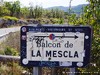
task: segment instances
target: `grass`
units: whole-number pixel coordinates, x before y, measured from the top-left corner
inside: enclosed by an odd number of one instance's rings
[[[8,51],[12,54],[9,55],[15,55],[12,53],[16,53],[17,51],[17,56],[20,52],[20,32],[12,32],[14,33],[9,33],[9,35],[7,35],[7,39],[1,43],[0,48],[0,49],[2,52],[1,53],[4,51]],[[9,53],[8,52],[8,54],[9,54]]]
[[[0,44],[0,54],[2,55],[6,55],[19,56],[20,52],[20,32],[13,32],[15,33],[10,33],[7,37],[7,39]],[[0,61],[0,75],[30,75],[30,72],[28,68],[25,68],[19,65],[21,64],[17,61],[9,60],[11,61],[4,60],[6,61]]]
[[[8,16],[4,16],[3,19],[10,20],[12,20],[17,21],[18,19],[19,18]]]
[[[7,64],[3,64],[1,61],[0,66],[0,75],[22,75],[22,74],[24,70],[24,68],[22,68],[22,67],[17,64],[19,63],[9,62],[5,63]]]

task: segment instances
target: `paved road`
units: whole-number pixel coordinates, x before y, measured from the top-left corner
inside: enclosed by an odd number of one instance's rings
[[[14,27],[12,28],[4,28],[0,29],[0,42],[4,40],[5,40],[5,36],[11,32],[15,32],[20,30],[20,27]]]
[[[15,27],[11,28],[4,28],[0,29],[0,36],[7,34],[9,34],[11,32],[15,32],[20,30],[20,27]]]

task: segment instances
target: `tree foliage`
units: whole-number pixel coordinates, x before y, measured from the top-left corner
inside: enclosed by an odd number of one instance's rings
[[[0,16],[11,16],[19,18],[35,18],[33,19],[42,18],[63,18],[64,16],[64,11],[61,10],[56,8],[57,9],[53,9],[49,10],[45,9],[40,6],[36,5],[37,6],[33,6],[31,3],[29,7],[21,7],[21,5],[20,1],[15,1],[13,2],[3,2],[5,3],[1,5],[0,8],[1,12],[0,10]]]
[[[91,54],[90,63],[87,67],[88,68],[83,69],[79,69],[84,72],[84,71],[87,72],[92,72],[92,74],[90,75],[98,75],[93,73],[96,72],[98,72],[100,75],[100,0],[88,0],[89,4],[84,8],[84,12],[79,16],[72,14],[69,16],[67,17],[70,17],[68,21],[69,21],[70,24],[75,25],[88,25],[92,27],[93,33],[92,31],[93,35],[92,44]],[[84,73],[83,75],[85,75]]]

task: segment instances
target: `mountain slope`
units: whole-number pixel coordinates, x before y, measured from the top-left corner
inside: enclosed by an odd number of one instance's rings
[[[73,6],[71,7],[72,11],[77,12],[82,12],[83,7],[87,6],[87,4],[80,4],[82,5]],[[64,12],[68,12],[69,11],[69,7],[59,6],[56,6],[47,8],[49,10],[56,8],[57,8],[64,11]]]

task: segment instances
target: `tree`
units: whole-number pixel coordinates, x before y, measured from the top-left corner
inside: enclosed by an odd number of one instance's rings
[[[20,5],[20,1],[15,1],[12,6],[13,6],[12,9],[16,11],[13,12],[15,13],[15,17],[19,17],[18,18],[20,17],[20,12],[21,6]]]
[[[92,68],[95,68],[92,70],[97,71],[100,73],[100,60],[99,62],[100,58],[100,0],[89,0],[89,4],[90,3],[87,7],[87,12],[86,10],[85,14],[89,20],[87,21],[89,22],[88,25],[89,23],[92,27],[94,31],[93,36],[92,46],[91,57],[91,62],[96,64],[96,66]],[[91,69],[91,68],[90,67],[90,69]]]
[[[92,72],[92,74],[90,75],[94,75],[94,72],[96,72],[100,73],[100,60],[99,62],[100,58],[100,0],[88,0],[89,4],[84,8],[84,12],[81,16],[80,14],[80,17],[79,17],[75,20],[76,19],[74,19],[76,22],[72,22],[74,21],[71,22],[76,24],[77,25],[81,25],[79,24],[84,25],[90,25],[92,27],[93,31],[93,33],[92,46],[91,53],[90,64],[86,67],[88,68],[80,69],[81,71]],[[73,20],[73,16],[71,16],[71,17]],[[77,20],[78,18],[78,21],[76,21]],[[97,75],[96,73],[95,75]]]
[[[28,18],[29,14],[29,9],[26,7],[24,7],[20,9],[20,17],[23,18]]]
[[[50,10],[50,17],[53,18],[64,18],[64,11],[57,8],[54,8]]]
[[[10,11],[6,8],[8,7],[2,6],[0,6],[0,16],[10,15]]]
[[[20,2],[18,1],[14,1],[16,2],[4,2],[4,6],[10,11],[10,16],[12,16],[19,17],[20,15]]]

